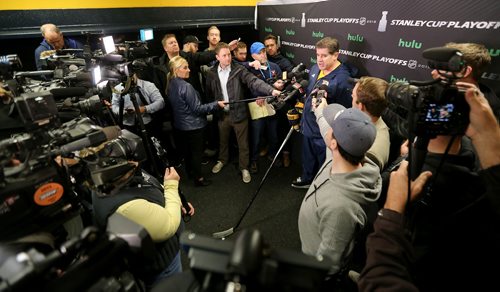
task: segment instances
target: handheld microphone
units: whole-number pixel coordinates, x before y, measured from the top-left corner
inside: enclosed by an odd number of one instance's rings
[[[60,152],[64,155],[74,151],[80,150],[87,147],[94,147],[99,145],[104,142],[112,140],[117,138],[121,135],[121,131],[120,127],[116,126],[110,126],[101,129],[93,133],[91,133],[87,136],[83,138],[77,140],[64,145],[60,147]]]
[[[298,94],[304,94],[305,92],[305,87],[306,89],[308,85],[308,81],[307,80],[303,80],[298,83],[293,83],[295,84],[291,85],[292,91],[290,91],[282,101],[285,102],[290,99],[294,97]]]
[[[323,98],[327,98],[327,93],[328,85],[324,84],[322,84],[318,89],[315,95],[311,97],[316,98],[315,104],[314,102],[313,107],[311,107],[311,112],[314,112],[314,109],[318,107],[321,103]]]

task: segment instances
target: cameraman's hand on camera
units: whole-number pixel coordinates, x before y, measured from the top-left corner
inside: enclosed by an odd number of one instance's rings
[[[164,180],[175,180],[180,181],[180,177],[174,167],[169,167],[165,169]]]
[[[275,97],[279,97],[281,95],[281,91],[279,90],[273,89],[275,90],[273,90],[271,95]]]
[[[139,109],[141,114],[145,113],[146,111],[146,107],[144,106],[140,106]]]
[[[224,108],[226,105],[224,101],[217,101],[217,103],[220,108]]]
[[[500,164],[500,129],[497,121],[488,102],[481,91],[478,90],[476,86],[469,83],[457,82],[457,86],[466,87],[468,88],[465,94],[465,98],[470,107],[470,111],[469,116],[470,122],[465,134],[470,137],[479,157],[480,162],[482,167],[485,168]]]
[[[193,216],[195,213],[195,209],[191,203],[189,202],[187,202],[188,206],[189,204],[190,210],[188,214],[186,210],[183,206],[181,209],[182,213],[183,216],[190,215],[188,216]]]
[[[276,80],[278,81],[274,82],[273,87],[278,90],[283,90],[285,83],[283,80]]]
[[[408,189],[408,161],[403,161],[400,166],[398,170],[391,173],[387,196],[384,208],[392,210],[402,214],[404,213],[408,197],[407,191]],[[433,175],[430,171],[425,171],[420,174],[415,181],[411,181],[411,200],[413,201],[419,195],[428,179]]]

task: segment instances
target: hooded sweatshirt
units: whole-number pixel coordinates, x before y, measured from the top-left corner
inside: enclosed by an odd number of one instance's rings
[[[381,179],[378,166],[366,157],[362,167],[352,172],[336,174],[331,174],[332,159],[327,159],[313,181],[302,203],[299,213],[298,226],[303,252],[307,255],[328,257],[334,264],[330,270],[332,274],[339,272],[352,252],[355,239],[359,231],[373,221],[377,207],[376,202],[380,195],[381,189]]]

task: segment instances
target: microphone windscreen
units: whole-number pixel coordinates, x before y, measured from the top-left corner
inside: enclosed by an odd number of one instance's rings
[[[430,48],[423,51],[422,56],[427,59],[442,62],[448,62],[452,57],[456,55],[459,50],[453,48],[441,47],[438,47],[434,48]]]
[[[62,98],[78,96],[84,96],[87,92],[87,88],[83,87],[70,87],[68,88],[55,88],[50,90],[51,94],[56,98]]]
[[[328,89],[328,85],[324,84],[322,84],[319,88],[319,90],[327,90]]]
[[[307,87],[309,83],[307,79],[306,81],[305,79],[301,81],[300,82],[302,88],[306,88]]]
[[[105,134],[106,138],[109,141],[118,138],[121,134],[121,130],[119,126],[110,126],[102,128],[102,132]]]

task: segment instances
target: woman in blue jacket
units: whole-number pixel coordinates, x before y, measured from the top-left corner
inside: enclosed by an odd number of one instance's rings
[[[167,76],[167,94],[171,107],[174,120],[174,127],[178,133],[178,141],[184,153],[187,173],[194,178],[194,182],[196,186],[206,186],[211,183],[204,178],[201,172],[201,162],[203,150],[203,130],[207,124],[206,115],[220,107],[224,107],[224,101],[216,101],[206,104],[201,104],[199,94],[190,83],[186,81],[190,73],[188,62],[181,56],[173,57],[169,62],[169,72]]]

